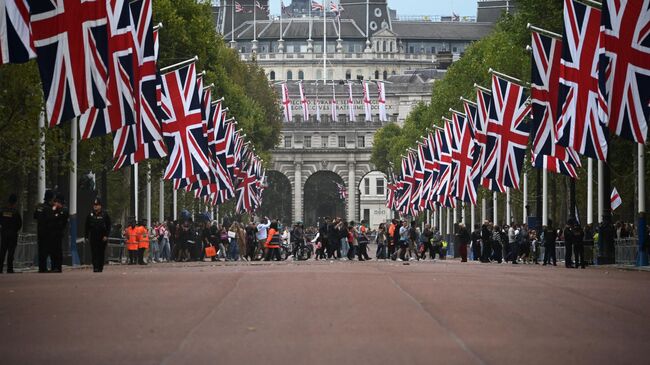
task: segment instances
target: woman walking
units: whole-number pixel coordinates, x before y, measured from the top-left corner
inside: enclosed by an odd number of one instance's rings
[[[267,240],[265,244],[266,252],[264,261],[271,261],[272,259],[276,261],[281,261],[280,250],[279,250],[281,242],[280,233],[278,230],[278,225],[277,221],[273,221],[269,228]]]

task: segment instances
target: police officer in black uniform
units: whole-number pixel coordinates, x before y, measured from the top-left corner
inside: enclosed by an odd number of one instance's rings
[[[13,262],[15,251],[17,244],[18,232],[22,227],[22,218],[16,208],[17,198],[16,194],[11,194],[8,200],[8,206],[0,212],[0,218],[0,269],[0,273],[2,273],[5,256],[7,256],[7,273],[14,273],[13,266]]]
[[[52,190],[46,190],[44,196],[43,202],[36,207],[33,217],[37,224],[37,237],[38,257],[39,273],[43,273],[47,272],[47,258],[49,254],[48,235],[49,237],[47,217],[52,208],[54,194]]]
[[[102,272],[105,260],[105,251],[107,246],[111,225],[110,217],[108,215],[102,208],[102,201],[98,198],[94,198],[92,211],[87,215],[85,226],[85,239],[89,241],[91,251],[93,268],[93,272]]]
[[[69,216],[67,208],[65,206],[65,197],[61,194],[57,194],[54,199],[51,210],[46,214],[47,218],[48,236],[48,249],[52,265],[52,272],[62,273],[62,242]]]

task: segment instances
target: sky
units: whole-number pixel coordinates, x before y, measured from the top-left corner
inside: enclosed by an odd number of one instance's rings
[[[477,0],[388,0],[389,7],[397,10],[398,15],[452,15],[452,11],[461,16],[476,16]],[[280,0],[269,0],[271,5],[271,12],[278,15],[280,11]],[[290,0],[284,0],[284,4],[287,5],[292,1]],[[324,0],[316,0],[321,2]]]

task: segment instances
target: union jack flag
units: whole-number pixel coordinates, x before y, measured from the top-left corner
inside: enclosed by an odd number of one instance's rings
[[[348,84],[349,89],[348,108],[349,118],[349,122],[356,122],[356,115],[352,90],[352,82]]]
[[[238,13],[245,12],[245,10],[243,6],[238,2],[235,2],[235,11]]]
[[[106,0],[71,1],[57,0],[44,1],[30,0],[31,26],[43,88],[50,128],[58,125],[65,121],[81,115],[91,106],[102,108],[107,106],[106,85],[109,73],[108,64],[108,46],[107,11]]]
[[[24,63],[36,57],[31,31],[29,23],[30,13],[29,5],[26,0],[0,0],[0,64],[15,63]]]
[[[304,86],[302,82],[299,82],[299,87],[300,99],[302,110],[303,123],[304,122],[308,122],[310,117],[309,116],[309,103],[305,95]]]
[[[474,133],[469,121],[464,114],[453,113],[452,118],[453,133],[452,146],[452,162],[454,166],[453,171],[454,171],[452,185],[453,194],[457,199],[474,204],[476,204],[476,200],[477,192],[472,180],[472,167],[474,164]]]
[[[387,192],[388,192],[387,196],[386,207],[391,210],[394,209],[396,200],[396,193],[397,187],[394,174],[391,171],[391,178],[389,182],[387,184]]]
[[[415,183],[415,180],[413,176],[413,163],[412,154],[409,152],[407,156],[403,158],[401,163],[400,188],[400,193],[398,197],[396,208],[399,211],[405,214],[407,214],[410,209],[411,198]]]
[[[413,168],[413,185],[410,204],[409,203],[410,210],[413,216],[417,216],[426,204],[424,199],[422,199],[422,193],[424,178],[424,173],[423,166],[422,162],[420,158],[420,145],[416,153],[410,154],[412,160]]]
[[[524,121],[531,109],[525,98],[523,87],[507,81],[493,74],[492,79],[492,93],[493,99],[488,126],[486,153],[486,160],[484,166],[483,176],[492,179],[505,186],[519,189],[520,171],[523,164],[529,136],[530,126]]]
[[[430,132],[418,148],[419,160],[421,161],[423,173],[422,186],[420,193],[421,208],[433,209],[432,200],[433,189],[439,170],[439,166],[435,158],[435,136]]]
[[[363,100],[365,116],[365,121],[367,122],[371,122],[372,120],[372,115],[369,87],[368,83],[365,81],[363,81]]]
[[[324,8],[323,4],[316,1],[312,1],[311,4],[313,12],[314,11],[323,11],[324,9]]]
[[[171,152],[168,165],[164,174],[164,179],[181,178],[187,178],[209,170],[209,163],[207,139],[203,132],[203,126],[201,118],[201,102],[197,85],[195,64],[193,63],[174,71],[163,75],[162,96],[162,107],[167,117],[163,121],[163,133],[165,141]]]
[[[600,117],[601,121],[608,125],[611,132],[638,143],[645,144],[647,140],[648,127],[647,122],[650,116],[650,47],[650,0],[604,0],[602,9],[600,43],[600,68],[599,81]]]
[[[564,174],[576,179],[577,175],[576,167],[580,167],[580,160],[577,154],[573,149],[560,146],[555,143],[557,132],[555,128],[558,115],[559,71],[562,46],[561,41],[538,33],[533,31],[532,36],[532,85],[531,90],[533,143],[531,153],[531,160],[534,167],[539,168],[544,168],[552,172]]]
[[[560,65],[559,110],[557,143],[563,146],[572,148],[580,154],[601,160],[606,160],[608,150],[605,126],[599,121],[598,110],[599,93],[598,82],[599,73],[598,62],[599,34],[601,11],[573,0],[564,0],[564,28],[562,56]]]
[[[435,185],[435,195],[437,195],[437,201],[443,205],[449,207],[453,207],[455,203],[451,197],[452,171],[453,168],[452,163],[451,138],[453,133],[451,123],[446,122],[444,132],[440,130],[436,130],[436,154],[438,158],[439,171]]]
[[[475,144],[480,147],[479,155],[481,176],[481,186],[492,191],[503,193],[506,191],[505,186],[493,179],[486,178],[484,173],[487,157],[486,153],[487,143],[487,129],[490,111],[493,101],[491,92],[478,88],[477,89],[477,111],[475,121],[476,125],[475,132]]]
[[[292,117],[291,100],[290,100],[288,88],[286,83],[282,83],[282,99],[285,122],[292,122]]]
[[[232,143],[234,128],[230,128],[231,124],[226,122],[227,113],[223,110],[221,119],[214,121],[217,123],[215,127],[215,144],[214,149],[216,160],[215,160],[220,184],[218,187],[219,192],[218,203],[222,203],[233,197],[234,193],[234,185],[233,178],[228,169],[227,153],[229,144]]]
[[[258,180],[253,171],[253,164],[251,164],[243,174],[242,178],[236,191],[237,200],[236,209],[237,214],[241,214],[243,212],[252,213],[257,204],[256,187]]]
[[[482,161],[483,145],[479,143],[478,138],[479,129],[478,122],[478,111],[477,104],[463,99],[463,104],[466,117],[472,131],[474,137],[472,157],[473,161],[471,169],[471,183],[475,192],[478,192],[478,187],[480,186],[482,178]],[[485,140],[485,136],[483,133],[483,140]]]
[[[138,60],[133,50],[135,48],[133,36],[133,31],[129,4],[121,0],[108,0],[108,22],[109,36],[108,40],[109,62],[109,76],[107,86],[107,97],[109,105],[102,109],[91,107],[81,116],[79,123],[81,138],[86,139],[104,135],[118,130],[126,125],[135,124],[136,112],[135,94],[136,90],[134,69],[138,64]]]

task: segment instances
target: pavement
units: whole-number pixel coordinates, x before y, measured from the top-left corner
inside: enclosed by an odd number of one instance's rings
[[[0,274],[0,364],[66,363],[115,364],[500,364],[511,363],[629,364],[648,363],[650,330],[650,273],[609,267],[590,267],[584,270],[532,265],[462,263],[454,260],[401,263],[380,261],[357,262],[203,263],[177,263],[140,266],[109,265],[103,273],[93,273],[89,268],[65,270],[63,274]]]

